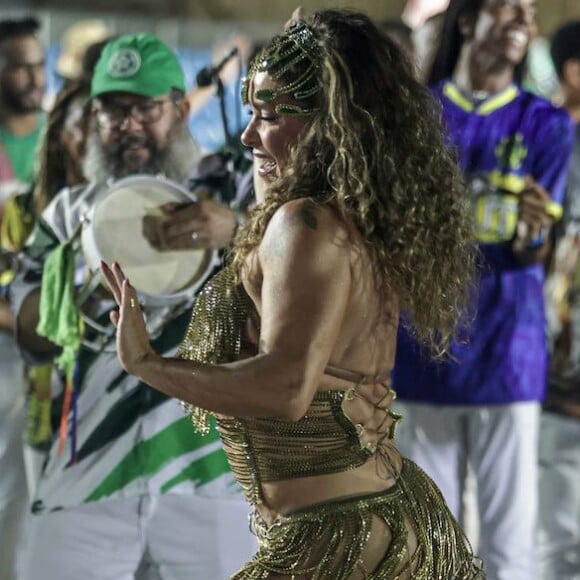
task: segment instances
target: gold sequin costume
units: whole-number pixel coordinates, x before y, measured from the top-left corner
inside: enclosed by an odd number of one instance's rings
[[[328,501],[278,517],[272,525],[267,525],[258,512],[253,512],[252,525],[259,541],[259,549],[255,557],[232,578],[238,580],[262,580],[273,574],[292,579],[333,579],[366,578],[370,580],[483,580],[485,576],[480,563],[474,558],[467,542],[433,482],[412,462],[404,460],[394,486],[383,492]],[[397,416],[385,409],[385,432],[377,444],[362,444],[363,425],[353,425],[343,410],[343,399],[357,396],[357,386],[345,391],[322,391],[317,393],[307,414],[298,422],[287,422],[277,419],[260,419],[217,416],[217,423],[232,470],[253,506],[262,503],[260,483],[346,471],[358,467],[374,456],[393,474],[394,467],[390,459],[394,447],[391,438]],[[255,353],[256,348],[248,338],[247,326],[259,324],[253,304],[241,286],[235,285],[233,273],[227,268],[216,275],[198,296],[190,325],[179,353],[184,358],[213,364],[230,362]],[[185,404],[198,429],[203,431],[209,419],[209,413]],[[370,553],[370,542],[377,533],[383,533],[384,544],[373,545],[374,555]],[[369,557],[374,566],[368,570]]]

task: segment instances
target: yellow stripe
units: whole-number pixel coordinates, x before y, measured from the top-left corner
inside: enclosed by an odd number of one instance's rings
[[[485,101],[476,109],[473,103],[451,82],[447,82],[443,87],[443,94],[456,105],[467,112],[475,112],[480,115],[485,116],[490,114],[504,106],[516,98],[519,94],[519,90],[517,86],[511,85],[496,95]]]
[[[516,98],[519,93],[519,89],[513,85],[481,104],[477,111],[477,113],[483,116],[490,114],[504,106]]]
[[[450,82],[446,82],[443,88],[443,93],[453,102],[458,106],[468,112],[473,112],[474,108],[474,104],[462,94],[457,87]]]

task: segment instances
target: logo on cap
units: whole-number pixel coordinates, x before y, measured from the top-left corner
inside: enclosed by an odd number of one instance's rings
[[[125,48],[114,52],[109,59],[107,67],[107,71],[110,76],[114,78],[127,78],[135,75],[141,67],[141,59],[140,55],[136,50]]]

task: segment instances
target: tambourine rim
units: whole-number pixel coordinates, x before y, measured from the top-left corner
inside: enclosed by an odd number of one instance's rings
[[[103,255],[102,249],[99,245],[93,224],[98,215],[99,208],[105,200],[120,190],[128,186],[137,186],[141,184],[149,186],[153,183],[161,184],[170,192],[178,194],[188,200],[197,201],[198,197],[194,192],[190,192],[178,183],[161,176],[156,176],[144,174],[136,174],[118,180],[97,192],[93,203],[86,215],[81,233],[81,249],[83,257],[89,268],[95,271],[100,269],[100,259]],[[212,271],[219,263],[217,250],[207,249],[202,251],[205,255],[198,270],[200,274],[196,280],[178,291],[165,294],[153,294],[137,288],[138,295],[145,305],[165,305],[182,302],[186,299],[192,297],[207,280]],[[94,260],[95,255],[99,264],[89,263]],[[192,249],[187,251],[200,252]]]
[[[192,201],[198,201],[198,196],[193,192],[188,191],[184,186],[161,175],[136,174],[124,177],[114,182],[104,190],[98,192],[91,210],[92,214],[99,203],[115,192],[129,184],[150,184],[153,182],[162,183],[172,190],[184,195]]]

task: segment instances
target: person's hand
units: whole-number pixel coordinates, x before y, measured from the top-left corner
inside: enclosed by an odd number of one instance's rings
[[[102,260],[101,268],[107,284],[120,310],[111,312],[110,318],[117,330],[117,354],[123,368],[130,374],[138,374],[139,365],[153,357],[157,356],[151,346],[147,332],[142,311],[140,307],[136,291],[132,286],[119,265],[115,262],[111,268]]]
[[[148,228],[157,233],[151,238],[143,228],[145,235],[153,246],[163,251],[201,249],[219,249],[227,247],[233,238],[237,226],[235,213],[226,205],[210,200],[201,201],[184,204],[166,204],[161,208],[164,213],[160,228]]]
[[[524,188],[520,193],[519,198],[517,236],[521,241],[531,242],[546,236],[546,230],[550,227],[552,220],[548,213],[548,207],[551,200],[549,195],[543,187],[535,181],[532,177],[527,176]]]
[[[244,63],[247,62],[253,48],[253,44],[251,40],[248,36],[241,34],[237,34],[212,48],[212,60],[214,64],[220,62],[224,56],[230,52],[234,47],[238,49],[239,58],[233,58],[228,61],[219,73],[220,78],[225,85],[236,80],[240,73],[240,62]]]
[[[290,17],[283,26],[285,31],[300,21],[305,19],[305,13],[302,6],[298,6],[292,13]]]

